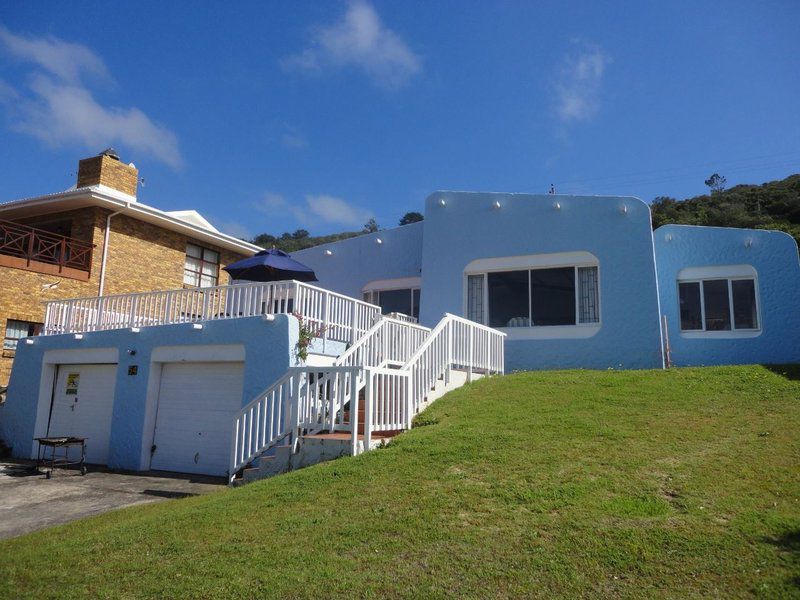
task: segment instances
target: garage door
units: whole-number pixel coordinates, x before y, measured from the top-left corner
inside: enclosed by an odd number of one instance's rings
[[[71,436],[87,438],[86,445],[86,462],[107,465],[112,414],[117,368],[116,364],[90,365],[59,365],[58,369],[48,432],[49,437]]]
[[[225,475],[229,466],[231,435],[233,418],[242,405],[243,379],[243,363],[237,362],[221,363],[168,363],[163,366],[158,401],[154,439],[155,450],[152,456],[151,469],[211,475]]]

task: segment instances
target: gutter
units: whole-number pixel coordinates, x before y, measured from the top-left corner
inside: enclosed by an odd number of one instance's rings
[[[99,281],[98,296],[103,296],[108,251],[111,220],[114,216],[121,214],[122,211],[116,211],[108,215],[106,221],[106,225],[104,233],[103,252],[102,251],[101,267]]]

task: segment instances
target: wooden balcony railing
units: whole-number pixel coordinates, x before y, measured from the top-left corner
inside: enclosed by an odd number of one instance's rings
[[[2,265],[35,270],[35,263],[42,263],[56,266],[55,273],[60,272],[65,269],[73,269],[87,273],[91,271],[93,249],[94,245],[68,237],[62,236],[21,224],[0,219],[0,255],[20,259],[6,264],[6,261],[0,261]]]

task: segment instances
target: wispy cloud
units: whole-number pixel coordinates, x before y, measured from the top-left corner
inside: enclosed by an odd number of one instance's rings
[[[422,68],[421,59],[395,32],[386,27],[373,7],[364,0],[351,0],[345,13],[339,21],[326,26],[318,26],[313,29],[310,46],[299,53],[287,57],[281,62],[285,68],[306,71],[320,71],[328,67],[338,68],[351,66],[361,69],[379,86],[392,89],[403,85]]]
[[[350,227],[359,227],[363,225],[374,216],[372,212],[340,198],[325,194],[319,195],[306,195],[301,202],[291,202],[281,195],[269,192],[265,194],[255,205],[256,209],[273,216],[277,214],[290,216],[300,223],[307,226],[317,223],[334,224]]]
[[[141,109],[104,106],[96,100],[84,78],[98,78],[107,84],[112,79],[102,59],[85,46],[51,37],[20,37],[0,25],[0,48],[20,61],[34,65],[34,69],[28,74],[26,86],[13,87],[7,82],[0,81],[0,100],[11,119],[11,128],[29,134],[54,147],[76,142],[95,150],[103,146],[120,144],[136,151],[142,152],[175,168],[181,167],[182,160],[176,135],[164,126],[153,121]]]
[[[595,116],[599,110],[601,89],[604,75],[607,67],[611,62],[611,58],[599,47],[584,45],[581,49],[564,57],[557,68],[553,89],[556,113],[560,121],[567,123],[589,120]]]
[[[299,150],[304,149],[308,146],[308,142],[305,136],[297,130],[292,129],[284,132],[281,136],[281,142],[284,147],[295,150]]]

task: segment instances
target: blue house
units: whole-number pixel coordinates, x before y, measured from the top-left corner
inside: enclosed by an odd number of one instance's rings
[[[0,432],[19,457],[37,456],[37,436],[72,435],[88,437],[89,461],[132,470],[158,469],[252,479],[344,454],[360,453],[411,425],[412,417],[440,395],[475,378],[520,369],[639,369],[665,366],[800,362],[800,263],[794,239],[778,232],[669,225],[652,232],[649,206],[636,198],[457,192],[437,192],[426,198],[425,221],[299,251],[292,257],[315,269],[318,285],[295,282],[250,283],[50,302],[43,335],[19,344],[5,407],[0,411]],[[300,343],[311,330],[318,336],[309,347]]]

